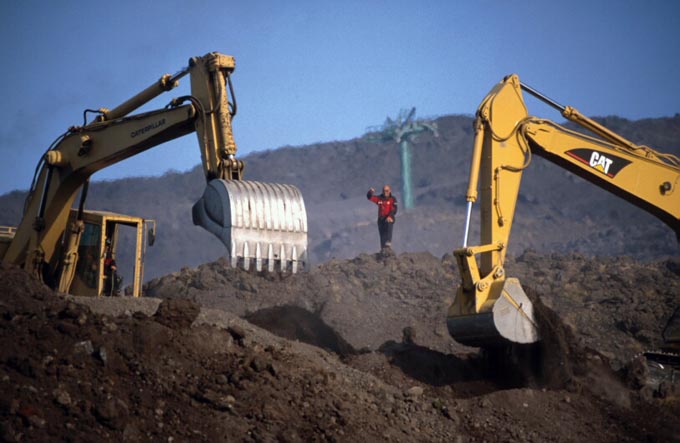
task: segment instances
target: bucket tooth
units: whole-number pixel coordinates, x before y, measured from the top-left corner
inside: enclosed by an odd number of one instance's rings
[[[268,244],[267,263],[269,273],[270,272],[274,272],[274,267],[275,263],[273,251],[273,246],[272,244]]]
[[[278,258],[280,265],[280,271],[282,272],[286,272],[287,268],[286,256],[285,251],[284,245],[281,245],[280,249],[279,258]]]
[[[230,261],[231,267],[235,268],[236,267],[238,266],[237,244],[234,242],[229,249],[230,253]]]
[[[256,269],[259,273],[262,269],[262,257],[260,243],[258,242],[256,246],[256,252],[255,257]]]
[[[262,251],[267,244],[267,270],[272,271],[278,266],[283,272],[289,268],[289,263],[299,262],[293,272],[306,264],[307,256],[307,219],[304,201],[300,192],[295,186],[260,182],[216,179],[209,182],[202,197],[197,201],[192,210],[194,224],[202,227],[215,235],[223,242],[230,252],[232,267],[241,262],[244,267],[250,267],[250,261],[254,259],[256,268],[261,268]],[[273,252],[278,251],[278,255]]]
[[[247,271],[250,267],[250,256],[248,244],[246,241],[244,244],[242,258],[243,256],[243,269]]]
[[[297,260],[293,257],[297,257],[296,249],[295,246],[293,246],[292,251],[292,258],[293,256],[292,263],[292,273],[296,273],[298,269],[298,260]]]

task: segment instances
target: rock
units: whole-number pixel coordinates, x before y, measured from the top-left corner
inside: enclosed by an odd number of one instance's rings
[[[245,330],[241,327],[237,325],[232,325],[227,328],[227,330],[231,335],[235,341],[241,342],[246,336],[246,334]]]
[[[32,415],[28,417],[28,421],[31,426],[33,426],[37,428],[41,428],[45,427],[46,423],[47,423],[46,420],[41,417],[37,415]]]
[[[106,366],[108,362],[108,358],[106,350],[104,347],[100,347],[97,351],[95,355],[102,363]]]
[[[413,386],[406,391],[407,396],[412,397],[417,397],[421,396],[424,392],[423,388],[419,386]]]
[[[61,406],[66,407],[70,406],[72,402],[71,398],[68,392],[60,388],[56,388],[52,393],[53,396],[57,404]]]
[[[95,406],[94,413],[95,416],[99,422],[112,429],[122,429],[124,426],[124,421],[128,415],[128,407],[126,403],[119,399],[115,398],[109,398]]]
[[[200,307],[192,301],[187,299],[165,299],[159,306],[153,317],[156,321],[172,329],[186,329],[190,327],[200,312]]]
[[[92,355],[94,351],[93,343],[89,340],[85,340],[87,341],[82,341],[75,344],[74,347],[74,352],[79,353],[81,353],[87,355]]]
[[[403,329],[402,334],[402,342],[405,344],[415,344],[416,336],[416,329],[412,326],[408,326]]]
[[[216,382],[221,385],[225,385],[228,384],[229,381],[227,376],[223,374],[218,374],[216,378]]]
[[[208,405],[220,411],[232,411],[235,400],[234,396],[228,395],[223,395],[217,392],[211,390],[207,390],[204,392],[197,392],[194,394],[194,398],[199,401]]]
[[[59,312],[59,317],[66,319],[71,319],[75,320],[82,314],[85,308],[82,306],[71,301],[67,303],[64,309]]]
[[[268,365],[267,361],[264,358],[257,356],[255,357],[254,357],[250,364],[250,367],[257,372],[261,372],[267,369]]]

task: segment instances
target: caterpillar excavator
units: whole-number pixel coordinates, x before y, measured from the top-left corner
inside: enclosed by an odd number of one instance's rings
[[[517,75],[510,75],[494,86],[478,108],[475,121],[475,135],[467,194],[467,213],[463,247],[454,251],[462,281],[447,315],[447,326],[450,334],[456,341],[469,346],[488,348],[510,343],[532,344],[540,339],[532,304],[518,280],[505,275],[504,263],[523,171],[528,167],[534,154],[545,158],[573,173],[654,215],[667,224],[680,237],[680,160],[677,156],[660,153],[647,146],[637,145],[601,125],[569,106],[563,106],[521,82]],[[572,131],[549,120],[529,116],[523,97],[524,91],[560,111],[561,115],[593,135]],[[468,246],[468,241],[472,204],[478,199],[478,185],[480,190],[481,245]],[[675,337],[666,337],[666,341],[680,340],[676,327]]]
[[[237,110],[231,78],[235,68],[234,57],[214,52],[189,59],[188,66],[173,75],[166,74],[147,88],[113,109],[85,110],[83,126],[72,126],[53,143],[39,161],[25,204],[23,217],[18,227],[0,230],[0,258],[2,262],[19,265],[58,291],[78,295],[102,295],[112,284],[104,266],[115,256],[119,226],[133,226],[137,231],[136,262],[132,295],[140,296],[143,253],[143,227],[153,222],[142,218],[84,209],[90,176],[97,171],[176,138],[196,131],[207,186],[203,195],[192,209],[193,221],[216,236],[225,244],[232,265],[271,271],[295,271],[305,266],[307,259],[307,216],[302,195],[296,186],[243,180],[244,162],[236,158],[237,149],[232,132],[232,120]],[[158,96],[178,86],[180,78],[190,76],[191,95],[174,98],[162,109],[141,113],[131,113]],[[91,121],[86,121],[89,113],[97,114]],[[72,208],[79,193],[78,208]]]

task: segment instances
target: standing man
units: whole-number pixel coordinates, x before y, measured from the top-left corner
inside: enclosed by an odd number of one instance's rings
[[[388,184],[383,187],[383,192],[380,196],[375,196],[375,191],[372,187],[367,194],[367,198],[378,205],[378,227],[380,236],[381,252],[391,248],[391,244],[393,227],[397,210],[397,200],[391,193],[391,188]]]

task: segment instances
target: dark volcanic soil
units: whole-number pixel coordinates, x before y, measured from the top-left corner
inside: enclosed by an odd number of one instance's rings
[[[541,315],[543,343],[534,347],[486,354],[455,344],[446,333],[445,314],[455,289],[457,273],[449,256],[440,260],[428,254],[363,255],[348,261],[331,261],[299,276],[258,274],[229,268],[220,260],[158,279],[146,286],[149,298],[77,299],[58,296],[14,267],[0,267],[0,439],[4,441],[464,441],[603,442],[679,441],[680,396],[675,385],[645,385],[646,363],[634,357],[646,348],[661,347],[661,329],[679,302],[680,286],[677,263],[668,261],[646,264],[623,258],[596,260],[577,255],[539,255],[528,251],[508,264],[508,274],[519,277]]]

